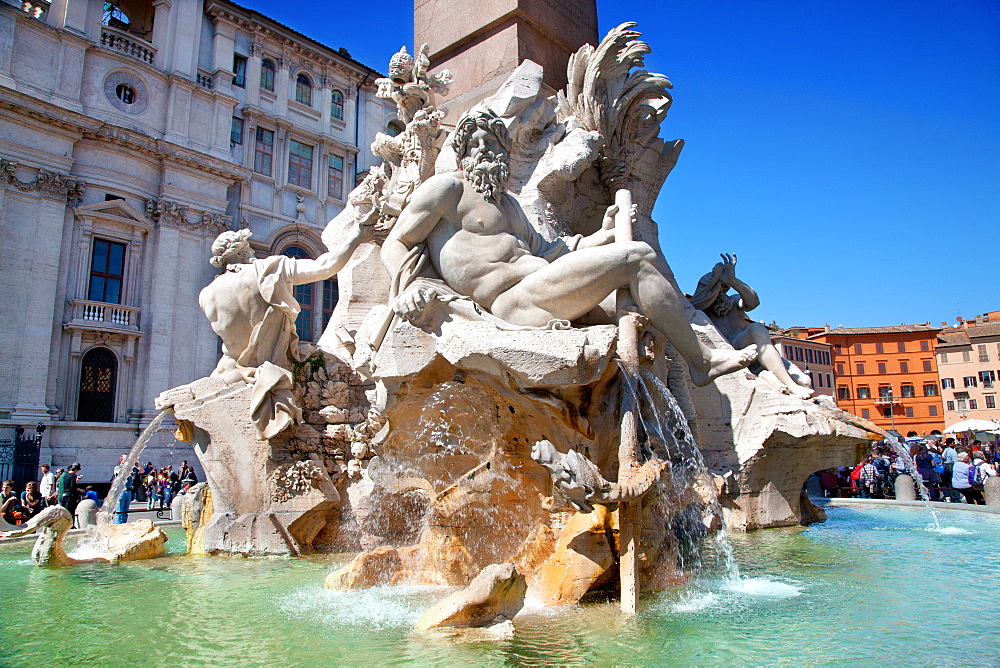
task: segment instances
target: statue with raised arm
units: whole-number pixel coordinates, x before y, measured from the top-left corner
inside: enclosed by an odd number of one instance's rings
[[[716,377],[745,367],[757,357],[754,345],[738,351],[710,349],[697,338],[688,321],[690,307],[669,276],[671,271],[651,247],[643,242],[612,243],[615,207],[608,208],[601,229],[586,237],[576,236],[546,241],[530,224],[517,201],[506,191],[510,138],[503,120],[490,110],[473,110],[458,121],[452,140],[461,170],[433,176],[418,188],[382,247],[382,260],[399,285],[406,285],[399,275],[423,248],[434,270],[453,291],[470,298],[497,317],[515,325],[544,326],[554,320],[575,320],[590,312],[619,287],[629,287],[639,309],[671,342],[689,364],[692,380],[698,385],[707,385]],[[402,290],[391,305],[402,317],[412,317],[436,296],[432,288]]]
[[[752,345],[757,345],[759,365],[774,375],[782,392],[807,400],[815,394],[809,378],[792,364],[783,359],[771,341],[770,333],[765,326],[748,318],[746,312],[755,309],[760,303],[759,297],[751,287],[736,277],[735,270],[737,259],[736,254],[722,254],[722,262],[716,263],[712,271],[700,279],[695,294],[691,298],[692,305],[706,314],[724,338],[736,348]],[[737,291],[738,295],[728,295],[730,287]]]
[[[294,296],[292,287],[331,278],[346,265],[356,247],[363,241],[363,227],[355,224],[333,249],[314,259],[297,259],[279,255],[257,259],[249,244],[250,230],[225,231],[213,242],[211,264],[224,270],[199,294],[199,304],[222,341],[222,356],[212,376],[221,378],[230,384],[241,381],[254,384],[251,399],[253,419],[261,438],[270,438],[301,418],[301,409],[293,402],[291,365],[303,361],[313,352],[312,346],[299,341],[294,324],[301,309]]]

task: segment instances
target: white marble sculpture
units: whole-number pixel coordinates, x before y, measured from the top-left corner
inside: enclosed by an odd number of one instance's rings
[[[300,419],[301,411],[293,399],[291,364],[306,360],[313,348],[299,341],[294,323],[300,308],[292,293],[295,285],[311,283],[332,277],[346,264],[354,250],[363,240],[365,227],[355,223],[336,247],[314,259],[296,259],[278,255],[257,259],[247,240],[252,235],[248,229],[221,233],[212,246],[212,265],[225,270],[199,294],[199,303],[222,342],[222,356],[212,376],[221,378],[229,384],[243,381],[254,384],[252,396],[252,417],[261,438],[271,438]]]
[[[470,298],[499,318],[516,325],[543,326],[553,320],[572,321],[588,314],[618,288],[628,286],[641,312],[664,334],[687,361],[695,385],[706,385],[716,377],[743,368],[755,359],[754,345],[739,351],[710,349],[699,340],[690,327],[683,302],[655,250],[643,241],[613,243],[615,207],[608,208],[601,228],[590,235],[546,241],[529,223],[517,201],[506,190],[510,137],[503,120],[489,109],[468,112],[458,123],[451,142],[462,170],[434,176],[419,187],[382,247],[382,257],[388,271],[394,275],[410,271],[409,261],[424,248],[435,271],[453,291]],[[409,290],[399,295],[393,308],[403,316],[412,316],[434,296],[429,289]]]
[[[748,318],[745,313],[756,308],[760,305],[759,297],[751,287],[736,277],[735,271],[737,259],[736,254],[722,254],[722,262],[716,263],[712,271],[702,277],[691,300],[694,307],[704,312],[723,336],[736,348],[755,345],[758,351],[758,363],[777,380],[780,391],[804,399],[809,399],[815,394],[809,377],[781,356],[771,341],[770,333],[765,326]],[[729,295],[730,287],[737,291],[738,295]]]

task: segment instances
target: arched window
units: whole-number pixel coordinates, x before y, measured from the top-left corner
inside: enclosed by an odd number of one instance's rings
[[[325,331],[339,298],[339,286],[336,278],[332,278],[323,281],[322,327]]]
[[[405,127],[403,123],[395,119],[388,122],[387,127],[387,134],[390,136],[396,136],[400,134],[404,131]]]
[[[338,120],[344,120],[344,98],[343,93],[337,90],[332,90],[331,117]]]
[[[117,361],[113,353],[105,348],[98,347],[92,349],[85,354],[82,361],[77,417],[77,421],[92,422],[114,422],[114,410],[117,369]]]
[[[301,73],[296,76],[295,100],[300,103],[308,106],[312,106],[312,85],[308,76],[302,73]]]
[[[264,59],[261,64],[261,72],[260,87],[265,90],[273,92],[275,88],[275,77],[276,67],[273,61],[266,59]]]
[[[300,306],[300,311],[295,324],[298,337],[304,341],[313,341],[312,322],[314,303],[314,288],[313,284],[294,285],[293,295]],[[290,246],[283,251],[284,256],[299,259],[311,259],[308,253],[298,246]]]
[[[104,6],[102,23],[111,27],[126,31],[130,28],[131,21],[125,12],[118,6],[118,2],[105,2]]]

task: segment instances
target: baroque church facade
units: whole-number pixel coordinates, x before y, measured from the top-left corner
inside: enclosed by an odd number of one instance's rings
[[[258,13],[224,0],[34,0],[0,0],[0,356],[0,454],[18,426],[46,425],[39,461],[61,467],[80,460],[86,481],[107,481],[114,466],[156,414],[152,401],[162,391],[211,373],[219,356],[219,342],[198,306],[197,295],[217,272],[208,262],[212,240],[223,230],[249,228],[256,253],[314,257],[325,251],[320,236],[324,224],[342,209],[355,182],[376,161],[367,148],[378,131],[392,133],[400,127],[394,103],[375,97],[377,72],[352,59],[347,52],[322,45]],[[317,341],[338,300],[336,279],[295,289],[303,310],[296,324],[301,339]],[[144,458],[160,466],[194,458],[188,446],[163,431],[155,435]]]

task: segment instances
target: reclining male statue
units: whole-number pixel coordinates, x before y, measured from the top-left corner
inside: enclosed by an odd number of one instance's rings
[[[698,339],[688,321],[689,306],[670,278],[671,273],[664,260],[645,242],[612,243],[615,207],[609,207],[601,229],[586,237],[559,238],[548,243],[530,224],[517,201],[506,191],[510,138],[504,122],[490,110],[473,110],[458,121],[452,142],[462,170],[433,176],[418,187],[381,249],[382,260],[391,275],[397,276],[422,244],[436,272],[452,290],[473,300],[497,317],[515,325],[543,326],[553,320],[575,320],[589,313],[618,288],[628,286],[639,309],[688,362],[693,383],[704,387],[717,377],[745,367],[757,357],[755,345],[739,350],[711,349]],[[437,295],[432,288],[403,290],[392,306],[404,318],[414,317]]]

